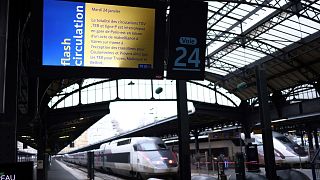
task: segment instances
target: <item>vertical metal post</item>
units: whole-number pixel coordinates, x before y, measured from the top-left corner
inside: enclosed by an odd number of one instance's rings
[[[312,159],[314,154],[314,153],[313,138],[311,129],[309,128],[308,127],[307,132],[308,139],[309,149],[310,159]]]
[[[313,180],[317,180],[315,169],[315,165],[313,162],[311,165],[312,174],[312,178]]]
[[[305,146],[304,138],[304,134],[302,130],[301,132],[301,146]]]
[[[5,91],[5,78],[6,68],[5,68],[7,52],[7,40],[8,26],[9,6],[9,0],[3,0],[1,1],[0,2],[0,84],[0,113],[4,113],[4,109]]]
[[[151,78],[151,99],[154,99],[154,95],[153,88],[154,90],[153,84],[153,80]]]
[[[318,132],[316,128],[313,132],[313,134],[315,141],[315,149],[319,149],[319,143],[318,136]]]
[[[176,86],[177,96],[177,101],[178,123],[179,145],[179,174],[180,180],[191,180],[190,156],[189,139],[189,124],[188,115],[187,100],[187,96],[186,81],[184,80],[177,80]]]
[[[3,89],[5,94],[4,107],[4,111],[0,113],[0,140],[2,148],[0,148],[0,159],[1,163],[14,163],[17,161],[17,157],[16,153],[17,149],[16,135],[17,117],[17,99],[18,69],[18,36],[18,25],[19,20],[17,11],[18,7],[16,1],[5,0],[1,0],[0,3],[0,53],[0,58],[1,68],[5,71],[0,72],[4,76],[0,85]],[[3,98],[2,94],[0,94]]]
[[[118,78],[116,81],[116,99],[120,99],[119,96],[119,91]]]
[[[38,139],[37,137],[38,145],[37,162],[41,161],[42,163],[42,167],[41,165],[40,167],[38,162],[37,173],[37,179],[41,179],[46,180],[48,179],[48,155],[46,152],[48,135],[47,132],[47,125],[45,117],[42,117],[40,113],[41,110],[39,108],[39,89],[41,84],[39,78],[36,78],[36,83],[32,85],[35,85],[36,92],[35,90],[34,98],[36,98],[36,111],[38,120],[40,125],[39,124],[38,131]]]
[[[46,154],[46,146],[47,142],[46,127],[45,129],[46,124],[43,122],[46,121],[42,119],[38,121],[40,121],[40,125],[38,135],[39,133],[38,142],[37,163],[37,179],[47,180],[48,178],[47,174],[48,172],[48,154]]]
[[[90,180],[94,180],[94,152],[87,152],[87,165],[88,179]]]
[[[195,142],[195,154],[199,153],[199,133],[197,129],[196,129],[193,134],[194,134]]]
[[[313,138],[312,133],[310,129],[308,129],[307,132],[308,139],[309,149],[313,149],[314,148],[313,145]]]
[[[212,137],[208,136],[208,147],[209,151],[208,149],[209,157],[213,156],[212,155],[211,148],[211,138]]]
[[[259,105],[259,112],[262,128],[263,147],[264,151],[264,155],[265,165],[266,175],[269,180],[274,180],[278,179],[276,172],[276,168],[274,151],[273,140],[271,125],[271,120],[269,114],[270,114],[268,101],[269,97],[267,89],[267,81],[265,75],[265,69],[259,65],[255,67],[256,79],[258,95]]]

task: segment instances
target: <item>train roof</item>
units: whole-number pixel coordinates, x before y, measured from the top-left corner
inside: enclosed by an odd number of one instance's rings
[[[109,145],[113,145],[121,143],[126,144],[133,144],[147,142],[154,141],[163,142],[161,138],[157,137],[132,137],[128,138],[123,138],[119,139],[106,143],[102,144],[100,147],[100,149],[104,149],[105,147],[105,146]]]

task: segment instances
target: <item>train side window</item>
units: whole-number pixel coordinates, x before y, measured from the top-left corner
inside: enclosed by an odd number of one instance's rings
[[[126,139],[128,140],[125,140],[117,142],[117,146],[119,146],[129,144],[131,143],[131,139]]]
[[[138,151],[136,150],[138,149],[136,144],[133,145],[134,151]]]

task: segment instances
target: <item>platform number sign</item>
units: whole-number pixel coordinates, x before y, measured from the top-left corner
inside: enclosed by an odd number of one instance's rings
[[[181,46],[177,47],[176,50],[178,53],[182,53],[176,58],[175,57],[174,65],[173,69],[178,70],[184,70],[188,69],[192,71],[200,71],[200,65],[199,67],[200,62],[199,53],[199,47],[197,47],[197,38],[191,37],[180,37],[179,40],[179,42]],[[194,68],[189,69],[188,67],[187,69],[187,64],[193,65],[191,66]],[[187,62],[183,62],[183,58],[184,59],[187,58]],[[190,53],[189,51],[188,53],[188,49],[192,52]],[[191,46],[191,48],[187,48],[189,47],[187,46]]]
[[[167,64],[167,78],[170,79],[201,80],[205,79],[204,78],[204,72],[206,40],[207,22],[207,18],[208,4],[205,2],[195,2],[192,1],[184,3],[170,5],[171,9],[169,19],[169,56]]]

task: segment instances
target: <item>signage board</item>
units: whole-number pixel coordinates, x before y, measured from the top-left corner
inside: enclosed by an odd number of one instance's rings
[[[195,80],[203,80],[204,78],[205,57],[206,41],[207,26],[207,22],[208,2],[201,2],[187,1],[182,3],[174,3],[170,5],[169,28],[169,56],[167,64],[167,78],[170,79]]]
[[[17,163],[10,163],[0,164],[0,179],[7,180],[32,180],[33,178],[33,162],[21,162]]]
[[[217,132],[211,133],[209,134],[209,138],[214,140],[218,140],[233,139],[239,139],[240,137],[240,132],[235,132],[229,131],[231,132]]]
[[[43,0],[42,18],[41,59],[40,68],[41,74],[49,74],[66,77],[78,76],[93,77],[126,78],[163,78],[164,41],[158,37],[164,36],[165,22],[165,7],[162,3],[153,1],[141,3],[136,2],[112,1],[103,1],[111,4],[103,4],[94,2],[50,0]]]

